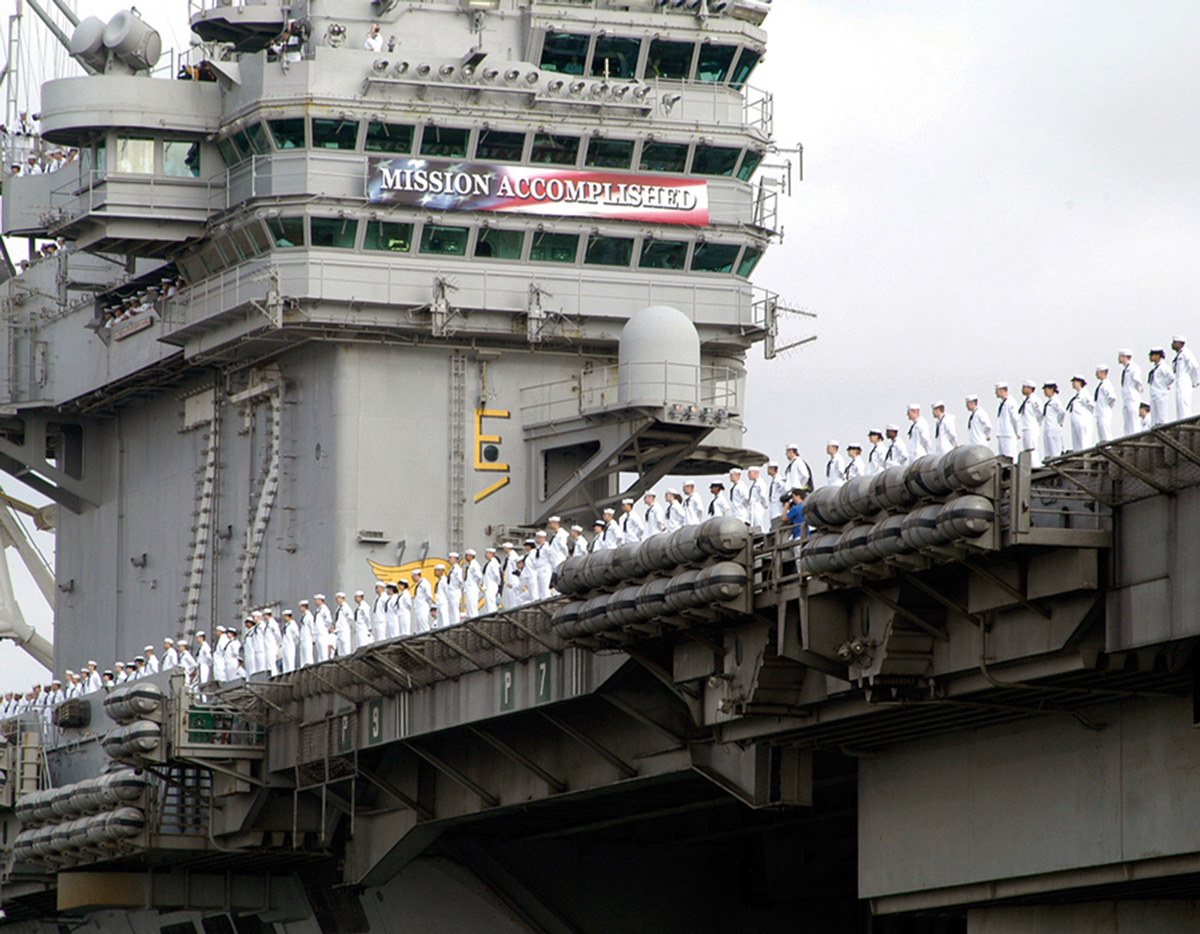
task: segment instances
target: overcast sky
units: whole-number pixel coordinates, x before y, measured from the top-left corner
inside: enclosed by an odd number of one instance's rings
[[[1143,361],[1147,348],[1181,330],[1200,345],[1200,54],[1200,3],[1188,0],[1133,4],[1123,0],[1006,0],[1002,3],[905,0],[777,1],[769,18],[770,52],[752,83],[775,92],[775,129],[781,145],[804,144],[804,178],[782,210],[786,239],[764,258],[755,281],[820,318],[786,325],[789,335],[818,334],[818,342],[767,364],[758,349],[751,354],[746,445],[778,458],[792,439],[820,474],[827,438],[864,440],[867,428],[904,420],[906,403],[945,400],[962,421],[962,398],[971,391],[990,399],[995,380],[1068,380],[1075,371],[1091,372],[1127,343]],[[8,642],[0,645],[0,683],[31,680],[38,667]],[[27,617],[44,628],[50,619],[30,582],[17,581]],[[184,4],[177,0],[178,15],[160,25],[167,46],[185,41]],[[108,16],[122,4],[79,0],[80,13]]]

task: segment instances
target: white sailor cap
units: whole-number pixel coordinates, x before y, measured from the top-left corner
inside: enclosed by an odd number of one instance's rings
[[[1023,381],[1023,387],[1033,388],[1037,388],[1037,385],[1035,381],[1027,379]]]
[[[1132,351],[1128,348],[1122,348],[1117,351],[1117,356],[1132,356]]]
[[[89,659],[87,663],[88,666],[97,666],[98,664],[95,660]]]
[[[254,618],[259,619],[263,616],[263,612],[259,610],[253,610],[250,615]]]
[[[1109,369],[1109,365],[1105,363],[1100,363],[1096,365],[1095,370],[1098,372],[1107,372]]]
[[[262,610],[262,615],[273,616],[273,608],[267,607]]]
[[[550,522],[557,522],[561,523],[561,517],[556,515],[549,517],[547,521]]]
[[[65,674],[69,675],[73,675],[76,674],[75,670],[67,669],[66,668],[65,673]]]
[[[52,679],[51,684],[53,685],[57,685],[61,686],[62,682],[60,679],[54,678],[56,679]],[[111,672],[107,672],[105,673],[110,673],[111,675]]]
[[[745,472],[754,471],[760,471],[760,467],[757,465],[750,465],[745,468]]]
[[[1072,381],[1077,381],[1086,384],[1087,380],[1084,376],[1078,374],[1072,375]]]
[[[546,538],[547,534],[545,530],[539,530],[535,531],[534,535],[535,539],[539,537]]]
[[[868,430],[868,436],[873,435],[878,435],[882,437],[883,433],[884,432],[877,428],[872,428]]]
[[[533,538],[528,538],[523,541],[523,545],[529,546],[533,546],[537,544]]]
[[[608,515],[606,514],[611,514],[615,513],[615,509],[612,507],[607,507],[603,509],[603,514]]]
[[[944,401],[940,400],[933,402],[931,408],[945,408],[945,404]]]
[[[413,577],[414,576],[421,576],[422,574],[422,569],[418,568],[415,568],[412,572]]]
[[[605,526],[606,524],[603,519],[598,518],[593,522],[593,526]]]
[[[134,658],[135,663],[138,662],[145,662],[145,660],[144,656],[140,655],[139,655]]]
[[[894,423],[890,423],[886,425],[886,431],[899,431],[899,426]]]
[[[175,641],[170,637],[164,637],[163,642],[164,644],[168,644],[173,645]]]
[[[151,644],[146,644],[143,649],[144,652],[153,652],[155,647]]]
[[[471,556],[473,557],[478,555],[475,549],[470,548],[465,551],[465,556]]]
[[[375,583],[375,586],[379,587],[380,586],[386,587],[387,586],[385,582],[377,579]]]
[[[346,597],[346,593],[340,591],[335,594],[335,598],[344,598]]]
[[[681,494],[678,489],[672,488],[668,488],[666,493],[677,496]]]
[[[733,466],[735,467],[731,467],[729,472],[732,474],[735,473],[739,474],[743,472],[742,468],[738,466]]]
[[[1165,350],[1160,346],[1154,346],[1150,348],[1149,353],[1157,353],[1165,356]]]
[[[584,531],[582,527],[578,525],[573,525],[571,528],[572,531],[580,532]]]
[[[125,668],[125,663],[119,659],[114,662],[114,667],[119,668]],[[73,674],[72,670],[67,670],[66,673],[69,674]]]
[[[314,595],[314,599],[316,599],[324,601],[326,598],[324,594],[322,593],[318,593]]]
[[[206,632],[204,631],[197,631],[195,634],[196,637],[201,638],[206,638]]]
[[[634,500],[630,498],[626,498],[621,501],[622,505],[634,505]]]
[[[772,467],[777,468],[779,467],[779,463],[773,460],[767,462],[766,467],[771,469]]]
[[[920,410],[920,404],[915,402],[911,402],[906,405],[907,410]]]
[[[786,445],[785,450],[795,451],[798,453],[799,449],[799,445],[796,443],[790,443]]]
[[[682,487],[685,489],[689,487],[693,487],[694,489],[695,483],[693,480],[689,479],[682,482]]]
[[[1186,338],[1181,334],[1175,334],[1172,338],[1172,342],[1177,342],[1186,343]]]
[[[658,495],[652,490],[647,490],[644,495],[642,499],[649,498],[654,499]]]
[[[827,442],[827,446],[840,447],[840,442],[836,439],[829,439]]]
[[[978,402],[979,400],[977,394],[971,394],[965,397],[965,402]]]
[[[297,604],[301,606],[306,606],[310,605],[310,601],[307,599],[300,599]]]
[[[293,617],[293,611],[289,609],[283,610],[282,615],[289,617]]]
[[[995,383],[995,389],[1009,389],[1009,384],[1005,381],[999,381]]]
[[[504,542],[501,547],[505,549],[509,549],[510,550],[515,548],[514,543],[510,542]]]
[[[495,546],[486,546],[483,553],[495,553],[496,550]]]
[[[361,597],[365,595],[364,591],[360,590],[356,590],[354,595],[357,597]]]
[[[448,554],[448,558],[459,558],[460,554],[457,552],[452,551]]]

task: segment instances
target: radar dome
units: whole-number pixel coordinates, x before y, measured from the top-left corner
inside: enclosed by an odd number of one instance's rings
[[[117,59],[135,70],[151,69],[157,62],[161,53],[161,39],[157,31],[145,23],[136,13],[127,10],[118,12],[109,22],[103,33],[103,42]]]
[[[680,310],[667,306],[649,306],[635,313],[627,322],[621,332],[619,348],[619,399],[622,404],[660,406],[666,403],[696,404],[699,400],[699,386],[700,342],[698,333],[692,321]]]

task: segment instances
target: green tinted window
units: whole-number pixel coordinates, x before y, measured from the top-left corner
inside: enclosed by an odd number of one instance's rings
[[[152,174],[154,170],[154,142],[153,138],[117,137],[115,171],[119,173],[144,174]]]
[[[519,260],[521,256],[524,238],[524,231],[502,230],[493,228],[481,229],[477,237],[474,255],[479,258]]]
[[[305,245],[304,226],[304,220],[301,216],[291,218],[267,218],[268,228],[274,240],[274,246],[278,248],[301,246]]]
[[[740,150],[736,148],[697,146],[691,171],[695,174],[714,176],[732,176],[740,154]]]
[[[260,253],[269,249],[272,241],[263,225],[258,222],[248,224],[244,231],[249,238],[253,245],[255,253]]]
[[[466,158],[470,131],[463,128],[451,128],[427,125],[423,129],[420,151],[421,155],[438,157],[457,158]]]
[[[312,129],[313,147],[340,150],[353,150],[356,146],[359,123],[355,121],[348,121],[332,119],[321,119],[313,118],[312,123]]]
[[[645,72],[645,77],[650,80],[655,78],[685,80],[690,77],[695,45],[691,43],[662,40],[651,41]]]
[[[412,223],[399,223],[376,221],[369,221],[367,227],[363,248],[370,250],[381,250],[395,252],[410,252],[412,243],[413,227]]]
[[[176,177],[198,177],[200,173],[200,142],[183,140],[165,140],[164,144],[163,157],[163,171],[165,175]]]
[[[251,147],[256,154],[265,154],[271,152],[271,147],[269,138],[265,128],[261,122],[256,122],[245,130],[251,146]]]
[[[413,125],[401,125],[376,122],[370,122],[367,128],[364,149],[368,152],[381,152],[407,154],[411,152],[415,129]]]
[[[688,148],[687,144],[661,143],[648,143],[643,145],[640,167],[644,171],[667,172],[684,172],[687,162]]]
[[[348,219],[312,217],[311,222],[311,245],[317,247],[354,248],[357,230],[357,221]]]
[[[696,72],[696,79],[701,82],[708,83],[719,83],[724,81],[728,75],[735,55],[738,50],[736,46],[719,45],[706,43],[701,45]]]
[[[631,261],[634,242],[632,238],[622,238],[599,235],[590,235],[587,245],[584,262],[589,265],[616,266],[629,266]]]
[[[762,255],[762,250],[754,247],[746,247],[738,266],[737,274],[741,277],[747,278],[751,275]]]
[[[705,272],[730,273],[733,269],[741,249],[739,245],[719,243],[698,244],[693,255],[692,266],[692,271]]]
[[[593,138],[589,141],[584,164],[589,167],[602,168],[629,169],[632,164],[634,148],[634,142],[625,140],[613,140]]]
[[[252,155],[249,139],[244,130],[234,134],[229,138],[232,143],[237,154],[239,161],[248,158]]]
[[[639,265],[640,268],[655,269],[684,270],[686,266],[688,244],[684,242],[653,240],[646,240],[643,244]]]
[[[613,79],[631,79],[635,76],[641,45],[641,40],[608,36],[597,37],[595,49],[593,54],[591,72],[593,77],[605,77]]]
[[[488,130],[480,131],[475,158],[479,160],[515,162],[521,161],[523,154],[525,136],[524,132],[514,132],[494,130]]]
[[[268,120],[268,125],[275,142],[276,147],[281,150],[304,148],[306,144],[305,139],[305,133],[304,120],[299,118]]]
[[[744,85],[761,58],[761,53],[750,48],[743,48],[739,57],[730,82],[733,87],[741,89]]]
[[[243,256],[249,258],[258,254],[261,250],[258,244],[252,236],[247,228],[241,228],[233,232],[233,237],[240,251]]]
[[[559,263],[574,263],[578,252],[579,236],[574,234],[562,234],[546,232],[534,232],[530,253],[530,260],[534,262]]]
[[[430,224],[426,224],[423,229],[420,242],[420,252],[427,254],[452,255],[465,255],[469,232],[469,228],[464,228]]]
[[[763,159],[763,153],[752,150],[747,150],[737,174],[738,178],[743,181],[749,181]]]
[[[580,144],[580,139],[576,137],[555,136],[544,134],[536,134],[534,140],[530,160],[534,164],[576,165]]]
[[[545,35],[540,66],[542,70],[571,75],[583,75],[584,71],[590,38],[588,35],[582,35],[552,32]]]

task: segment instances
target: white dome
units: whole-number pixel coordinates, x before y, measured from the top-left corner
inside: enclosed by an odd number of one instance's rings
[[[682,311],[668,306],[649,306],[635,313],[622,328],[619,349],[620,402],[629,405],[662,405],[673,402],[695,404],[699,395],[700,340],[694,324]]]

